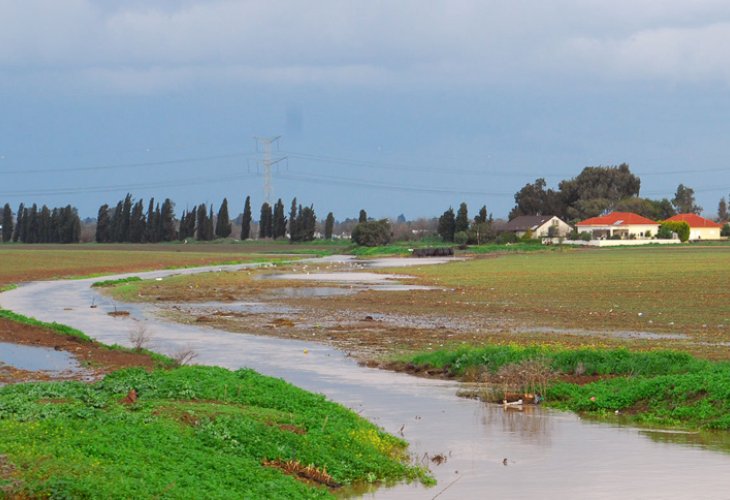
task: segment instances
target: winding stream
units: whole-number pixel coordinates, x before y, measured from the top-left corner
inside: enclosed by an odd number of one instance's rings
[[[115,305],[131,312],[128,318],[112,318],[107,313],[114,310],[115,304],[89,287],[96,279],[69,281],[37,282],[0,294],[0,306],[45,321],[55,321],[72,326],[103,342],[129,345],[129,333],[143,320],[152,338],[151,348],[169,355],[188,348],[197,352],[196,363],[217,365],[232,369],[249,367],[268,375],[279,377],[308,390],[319,392],[349,407],[396,435],[401,430],[415,458],[427,462],[439,483],[430,490],[418,485],[398,485],[365,494],[377,498],[430,498],[449,499],[494,498],[622,498],[643,499],[730,498],[730,454],[705,445],[707,436],[650,432],[630,427],[584,421],[572,414],[531,407],[522,412],[455,397],[457,382],[424,379],[361,367],[343,353],[320,344],[230,333],[195,325],[177,325],[156,317],[154,304]],[[221,269],[232,270],[246,266],[217,267],[134,274],[145,279]],[[443,454],[447,460],[439,465],[429,462],[427,455]]]

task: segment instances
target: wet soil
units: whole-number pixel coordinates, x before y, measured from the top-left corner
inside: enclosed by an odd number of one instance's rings
[[[43,328],[26,325],[0,318],[0,341],[28,346],[47,347],[67,352],[73,356],[85,370],[79,371],[70,371],[62,373],[24,370],[5,365],[0,365],[0,385],[20,382],[52,380],[95,380],[112,371],[128,367],[143,367],[151,369],[155,366],[153,360],[148,355],[113,350],[99,343],[86,341],[70,336],[60,334]]]

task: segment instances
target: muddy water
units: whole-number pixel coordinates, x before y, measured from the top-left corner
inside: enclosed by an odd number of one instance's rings
[[[519,412],[455,397],[457,383],[423,379],[360,367],[340,352],[318,344],[226,333],[202,327],[172,324],[156,318],[154,305],[123,307],[132,313],[128,318],[111,318],[106,314],[114,305],[88,288],[93,280],[68,282],[38,282],[0,295],[0,306],[47,321],[65,322],[107,343],[129,344],[128,336],[138,320],[145,321],[153,337],[153,348],[168,354],[183,348],[193,348],[198,354],[196,362],[234,368],[248,366],[266,374],[281,377],[308,390],[319,392],[354,409],[392,433],[401,433],[409,441],[415,458],[429,464],[439,484],[431,489],[404,484],[365,495],[377,498],[430,498],[449,499],[494,498],[643,498],[730,498],[730,453],[713,449],[714,443],[722,440],[705,435],[690,440],[687,435],[656,434],[614,424],[601,424],[578,419],[575,415],[536,408]],[[439,466],[429,462],[428,456],[443,454],[447,460]],[[94,299],[99,308],[88,307]]]
[[[51,348],[21,345],[3,342],[0,342],[0,364],[8,365],[18,369],[30,371],[41,371],[55,373],[77,371],[82,371],[82,369],[74,357],[68,353],[63,351],[57,351]]]

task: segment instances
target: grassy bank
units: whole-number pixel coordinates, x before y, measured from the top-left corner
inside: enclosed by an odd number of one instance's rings
[[[107,376],[103,381],[90,385],[75,382],[22,384],[0,388],[0,490],[10,497],[97,498],[326,498],[340,486],[410,479],[429,481],[423,470],[407,465],[404,442],[385,433],[347,409],[277,379],[266,377],[249,370],[230,371],[212,367],[184,367],[167,371],[122,370]],[[136,398],[130,395],[130,389],[136,389]]]
[[[542,391],[548,404],[555,407],[603,417],[628,419],[637,423],[674,427],[730,430],[730,363],[706,361],[677,351],[633,352],[623,349],[560,349],[538,346],[527,347],[513,346],[487,346],[435,351],[400,358],[392,366],[413,371],[435,370],[458,377],[485,381],[506,391]]]

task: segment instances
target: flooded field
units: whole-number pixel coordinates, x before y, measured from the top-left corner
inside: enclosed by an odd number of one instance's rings
[[[47,321],[58,321],[75,327],[104,342],[129,345],[129,333],[141,321],[152,335],[151,348],[170,355],[182,349],[193,349],[198,355],[195,362],[232,368],[249,367],[325,395],[354,409],[386,430],[409,441],[414,459],[430,466],[439,484],[426,491],[419,486],[399,485],[364,494],[376,498],[422,498],[459,499],[489,496],[512,498],[726,498],[729,484],[726,471],[730,469],[730,448],[724,435],[659,433],[623,426],[619,420],[603,423],[582,420],[575,415],[538,408],[511,409],[456,397],[457,382],[425,379],[362,367],[344,353],[312,339],[305,341],[227,333],[207,325],[171,323],[159,316],[159,304],[124,304],[131,316],[113,319],[106,314],[119,304],[89,288],[92,281],[34,283],[0,295],[0,306]],[[167,273],[153,273],[141,277],[162,277]],[[35,298],[44,296],[42,306]],[[99,307],[90,309],[92,301]]]

